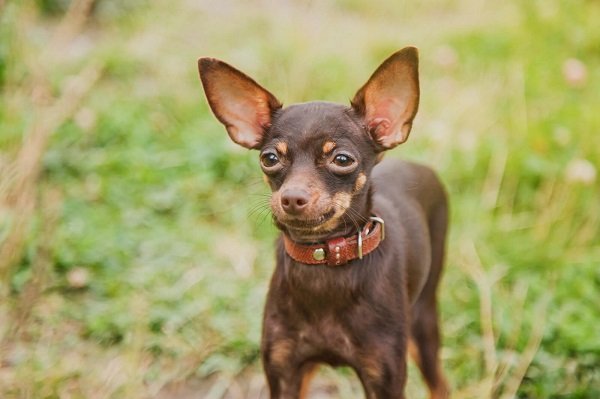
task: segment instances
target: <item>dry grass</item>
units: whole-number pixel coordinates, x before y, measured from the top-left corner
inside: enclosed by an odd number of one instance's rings
[[[547,311],[549,296],[538,299],[529,314],[525,314],[527,291],[527,286],[515,286],[515,292],[508,293],[509,297],[517,298],[517,301],[511,302],[515,312],[512,318],[514,325],[505,345],[499,346],[499,337],[495,327],[494,296],[501,304],[503,297],[507,294],[494,287],[502,280],[504,271],[500,270],[486,272],[473,241],[465,240],[461,245],[461,258],[459,265],[465,274],[470,277],[475,284],[479,295],[479,323],[481,327],[482,347],[481,354],[485,368],[483,378],[476,383],[463,389],[456,393],[456,398],[497,398],[506,399],[515,397],[527,370],[540,346],[546,322]],[[526,337],[527,345],[522,349],[517,348],[517,342]],[[528,321],[532,327],[530,332],[523,331],[524,321]]]
[[[0,213],[4,220],[2,224],[3,238],[0,242],[0,301],[8,302],[12,275],[18,263],[22,259],[28,234],[36,217],[41,225],[40,243],[32,267],[33,277],[24,288],[12,310],[1,309],[5,314],[3,324],[8,327],[0,332],[0,359],[5,358],[7,349],[13,345],[13,340],[25,329],[33,308],[46,288],[52,267],[48,246],[51,241],[52,231],[57,219],[60,196],[56,191],[40,192],[39,180],[42,161],[50,139],[57,129],[72,117],[81,104],[84,98],[101,76],[102,66],[92,62],[78,74],[67,81],[60,89],[56,97],[52,95],[48,75],[51,68],[61,68],[58,55],[63,44],[74,37],[83,27],[93,3],[87,0],[73,2],[68,12],[57,28],[50,44],[39,58],[29,60],[29,66],[33,72],[28,87],[21,88],[20,93],[30,93],[29,103],[32,107],[31,112],[36,116],[29,129],[23,133],[23,142],[12,160],[5,161],[0,167]]]

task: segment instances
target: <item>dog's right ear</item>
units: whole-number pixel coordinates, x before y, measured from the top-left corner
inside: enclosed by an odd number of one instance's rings
[[[281,103],[268,91],[242,72],[219,60],[212,58],[199,58],[198,63],[200,77],[209,105],[218,120],[225,125],[230,137],[235,143],[250,149],[258,149],[262,142],[265,130],[270,126],[272,113],[282,107]]]

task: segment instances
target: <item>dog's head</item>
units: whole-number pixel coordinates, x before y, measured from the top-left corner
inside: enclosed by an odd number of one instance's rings
[[[276,97],[242,72],[219,60],[203,57],[198,62],[201,80],[210,106],[216,117],[224,124],[231,139],[242,147],[260,150],[260,164],[272,192],[271,206],[276,225],[299,241],[315,241],[339,231],[354,229],[363,223],[364,214],[369,211],[368,192],[370,171],[380,158],[382,152],[403,143],[408,137],[418,107],[419,95],[418,68],[418,54],[416,48],[408,47],[395,53],[382,63],[363,87],[358,90],[349,106],[323,102],[311,102],[283,107]]]

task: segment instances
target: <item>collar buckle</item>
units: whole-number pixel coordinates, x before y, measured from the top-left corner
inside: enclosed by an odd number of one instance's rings
[[[381,240],[382,242],[385,238],[385,223],[383,219],[379,217],[375,216],[371,216],[369,219],[380,224],[381,224]]]
[[[357,243],[357,250],[358,258],[361,259],[363,258],[363,252],[362,237],[362,233],[361,229],[359,229],[357,234],[358,238]]]
[[[363,246],[362,229],[358,229],[357,236],[357,251],[358,259],[363,259]],[[383,241],[385,237],[385,223],[383,219],[379,217],[375,216],[371,216],[368,220],[379,223],[381,226],[381,236],[380,240]],[[369,234],[371,230],[365,231],[365,236]]]

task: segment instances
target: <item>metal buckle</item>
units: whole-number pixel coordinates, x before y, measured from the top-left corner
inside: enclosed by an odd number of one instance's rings
[[[385,223],[383,219],[379,217],[373,216],[372,217],[371,215],[370,220],[377,222],[381,224],[381,241],[383,241],[385,237]]]
[[[363,258],[362,243],[362,232],[360,228],[359,227],[358,234],[358,246],[357,250],[358,254],[358,258],[361,259]]]
[[[361,259],[363,258],[363,248],[362,231],[363,230],[359,229],[357,234],[358,238],[358,245],[357,250],[358,254],[358,258]],[[385,223],[383,219],[379,217],[373,216],[371,216],[370,219],[371,220],[380,224],[381,224],[381,241],[383,241],[385,237]]]

